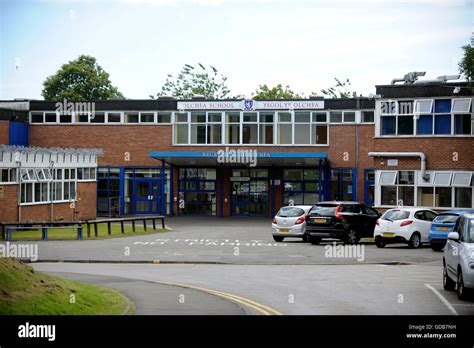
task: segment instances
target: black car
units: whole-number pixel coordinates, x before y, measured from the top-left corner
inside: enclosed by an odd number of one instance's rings
[[[338,202],[322,202],[315,204],[306,217],[306,239],[313,244],[319,244],[322,238],[333,238],[342,240],[346,244],[356,244],[362,237],[372,237],[376,222],[380,216],[378,212],[372,208],[364,204],[356,202],[336,201]]]

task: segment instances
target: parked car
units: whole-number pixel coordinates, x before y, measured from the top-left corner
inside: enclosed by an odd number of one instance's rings
[[[460,216],[456,222],[453,232],[448,233],[448,238],[443,257],[443,285],[445,290],[457,290],[458,297],[462,300],[468,298],[474,287],[474,213],[468,213]]]
[[[364,204],[356,202],[339,201],[335,202],[322,202],[315,204],[306,217],[306,232],[308,241],[314,244],[319,244],[323,238],[334,238],[342,240],[346,244],[356,244],[362,237],[372,237],[375,224],[380,215],[376,210]]]
[[[377,247],[382,248],[387,244],[392,243],[407,243],[410,248],[417,248],[421,247],[423,243],[429,242],[428,234],[431,227],[432,221],[436,218],[437,213],[431,210],[423,208],[396,208],[387,210],[377,222],[374,231],[374,241]]]
[[[447,240],[448,233],[453,231],[456,222],[459,216],[465,213],[474,213],[474,210],[451,210],[445,212],[439,213],[432,223],[429,233],[429,239],[431,247],[434,251],[441,251],[445,247]]]
[[[305,233],[306,227],[306,222],[305,217],[312,207],[312,205],[298,205],[296,206],[286,206],[281,208],[278,212],[274,218],[272,222],[272,233],[274,240],[278,242],[282,242],[286,237],[292,237],[303,238],[303,241],[307,241]]]

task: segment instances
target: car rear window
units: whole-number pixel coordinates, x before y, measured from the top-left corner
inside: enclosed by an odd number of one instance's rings
[[[438,215],[434,220],[433,222],[440,223],[455,223],[459,217],[459,215],[453,214],[441,214],[443,215]]]
[[[315,205],[310,212],[311,215],[329,216],[333,216],[335,215],[335,211],[337,207],[337,205]]]
[[[403,220],[408,218],[409,217],[409,213],[408,211],[398,210],[389,210],[391,211],[386,211],[381,218],[387,220],[395,221],[396,220]]]
[[[298,217],[304,215],[304,213],[305,213],[303,209],[295,207],[284,207],[280,209],[277,215],[277,216],[282,217]]]

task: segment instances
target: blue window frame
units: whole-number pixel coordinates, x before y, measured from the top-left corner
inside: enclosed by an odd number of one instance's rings
[[[353,168],[331,168],[330,187],[330,200],[339,200],[351,201],[355,200],[356,194],[356,170]]]
[[[309,168],[305,169],[293,168],[287,168],[283,170],[283,205],[289,205],[291,202],[293,205],[310,204],[308,205],[314,204],[322,200],[324,183],[324,171],[319,168]]]
[[[375,191],[375,169],[364,169],[364,200],[365,204],[369,205],[373,205],[374,203]]]
[[[179,214],[195,215],[216,215],[217,211],[217,200],[216,189],[217,183],[216,176],[217,168],[179,168],[178,193],[179,198],[178,207]]]
[[[98,167],[97,172],[97,214],[116,215],[120,215],[120,199],[122,190],[121,177],[121,167]]]

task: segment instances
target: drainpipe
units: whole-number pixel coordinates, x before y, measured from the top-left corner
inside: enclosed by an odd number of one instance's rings
[[[18,222],[21,222],[22,217],[21,216],[21,192],[22,186],[21,167],[22,169],[21,161],[18,161],[16,162],[17,166],[17,173],[19,182],[18,189]]]
[[[420,152],[369,152],[368,155],[370,157],[413,157],[420,158],[421,162],[421,173],[423,180],[428,181],[429,177],[426,173],[426,157],[424,153]]]

